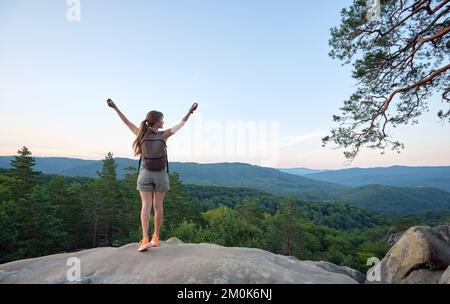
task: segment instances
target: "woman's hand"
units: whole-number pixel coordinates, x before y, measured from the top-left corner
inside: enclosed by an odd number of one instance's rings
[[[193,112],[197,109],[198,105],[197,103],[194,103],[191,107],[189,111],[192,112]]]
[[[112,108],[116,110],[116,112],[122,120],[129,128],[135,135],[139,135],[138,134],[139,129],[126,118],[116,106],[114,102],[110,99],[107,99],[107,105]]]
[[[117,108],[114,102],[110,99],[108,99],[107,102],[108,106],[114,109],[118,109]]]
[[[189,111],[182,120],[183,121],[187,121],[192,113],[197,109],[198,105],[197,103],[194,103],[189,110]]]

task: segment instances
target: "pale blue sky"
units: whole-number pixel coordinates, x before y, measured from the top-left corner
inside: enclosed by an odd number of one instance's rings
[[[37,156],[64,156],[101,160],[110,150],[117,157],[134,157],[131,146],[134,136],[104,101],[110,96],[127,117],[136,124],[143,120],[148,111],[155,109],[165,113],[165,128],[172,126],[182,118],[194,101],[199,103],[199,108],[185,127],[169,140],[169,160],[174,161],[194,161],[202,163],[236,161],[279,167],[342,168],[345,160],[341,151],[321,147],[321,138],[332,126],[331,114],[339,114],[339,108],[354,89],[350,66],[343,67],[328,56],[329,28],[339,24],[341,9],[352,1],[233,1],[227,0],[127,1],[81,0],[81,22],[69,22],[66,17],[69,8],[64,0],[29,1],[15,0],[1,0],[0,6],[0,155],[14,155],[24,144]],[[435,115],[441,104],[437,97],[430,101],[430,111],[422,115],[420,126],[410,126],[390,132],[405,143],[406,148],[399,154],[392,152],[382,156],[379,152],[365,151],[351,165],[362,167],[400,165],[450,165],[449,124],[442,125]],[[239,121],[271,125],[272,134],[267,137],[282,144],[278,149],[261,140],[255,144],[268,147],[265,161],[260,149],[253,150],[256,154],[232,152],[228,155],[220,153],[222,147],[241,147],[236,140],[227,138],[225,124]],[[250,149],[256,146],[248,140],[243,143]]]

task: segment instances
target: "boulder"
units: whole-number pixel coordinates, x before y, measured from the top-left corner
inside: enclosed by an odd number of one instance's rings
[[[439,284],[450,284],[450,265],[443,274],[440,279]]]
[[[396,283],[407,282],[406,278],[418,269],[427,269],[431,271],[441,271],[446,269],[450,264],[450,232],[449,225],[442,225],[433,228],[425,226],[415,226],[407,230],[388,252],[379,265],[380,279],[377,283]],[[422,281],[428,278],[434,281],[437,274],[432,274],[422,271],[415,274],[409,281]]]
[[[328,271],[322,267],[290,257],[271,253],[257,248],[227,247],[206,243],[184,243],[175,237],[165,241],[160,241],[159,247],[149,249],[145,252],[137,252],[138,244],[132,243],[119,248],[105,247],[97,248],[70,253],[57,254],[36,258],[16,261],[0,265],[0,283],[178,283],[204,283],[208,284],[227,283],[234,284],[238,283],[263,284],[309,283],[326,284],[332,283],[357,284],[358,282],[351,276],[333,271]],[[68,280],[75,272],[73,260],[79,261],[79,280],[75,281]],[[328,266],[329,270],[335,266]]]

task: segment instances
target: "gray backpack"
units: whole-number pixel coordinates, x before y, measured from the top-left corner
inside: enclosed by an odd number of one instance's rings
[[[141,142],[141,148],[142,152],[138,167],[138,175],[140,168],[142,158],[144,161],[144,167],[151,171],[158,171],[162,170],[166,168],[169,174],[169,167],[167,153],[167,148],[166,143],[163,136],[163,131],[158,131],[158,134],[148,134],[144,136]]]

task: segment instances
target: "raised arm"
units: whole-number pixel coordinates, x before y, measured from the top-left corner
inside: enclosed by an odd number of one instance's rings
[[[139,131],[139,128],[138,128],[125,117],[117,107],[114,102],[110,99],[108,99],[107,102],[108,106],[109,106],[114,109],[122,120],[135,135],[137,135]]]
[[[167,139],[174,134],[180,129],[181,129],[189,118],[192,113],[197,109],[198,105],[197,103],[194,103],[191,107],[188,113],[183,117],[181,121],[171,128],[164,131],[163,136]]]

